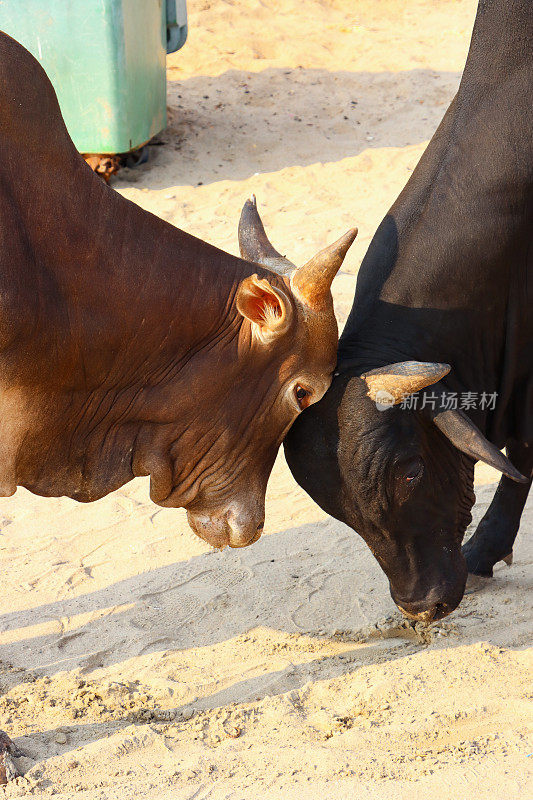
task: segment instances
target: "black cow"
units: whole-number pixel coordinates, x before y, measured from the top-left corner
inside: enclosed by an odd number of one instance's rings
[[[533,148],[531,132],[533,101],[533,6],[529,0],[480,0],[466,67],[458,92],[413,175],[377,231],[360,269],[354,305],[340,341],[337,375],[324,399],[301,417],[286,439],[286,456],[295,478],[327,512],[350,525],[364,538],[389,578],[392,597],[407,616],[425,620],[442,618],[461,601],[468,571],[489,576],[496,561],[509,560],[531,481],[533,462]],[[461,544],[474,500],[473,467],[478,458],[497,467],[504,473],[490,509],[461,553]],[[503,445],[519,472],[499,450]],[[432,384],[424,394],[409,394]]]

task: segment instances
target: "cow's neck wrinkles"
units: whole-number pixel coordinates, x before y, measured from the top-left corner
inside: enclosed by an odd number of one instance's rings
[[[21,359],[15,367],[15,381],[23,384],[18,405],[18,424],[13,436],[5,432],[6,455],[0,480],[8,494],[19,483],[41,494],[66,494],[81,499],[94,499],[134,477],[131,462],[141,428],[145,439],[143,452],[157,451],[156,461],[170,467],[168,448],[192,413],[186,404],[196,372],[217,367],[233,376],[247,335],[241,328],[244,321],[235,308],[234,297],[241,280],[252,272],[267,273],[198,240],[160,220],[107,188],[81,164],[77,170],[79,201],[71,195],[67,204],[62,193],[49,189],[39,209],[35,196],[26,215],[14,196],[12,207],[23,215],[31,261],[13,266],[16,271],[31,269],[35,272],[31,282],[23,275],[21,287],[35,322],[21,326],[30,339],[27,347],[15,350]],[[41,461],[47,464],[47,474],[35,473],[36,460],[25,455],[41,449]],[[49,219],[60,220],[55,237],[49,233]],[[153,422],[148,426],[142,421],[148,416]],[[158,441],[164,431],[164,444]]]
[[[129,368],[144,362],[156,369],[176,363],[222,336],[225,328],[241,324],[233,300],[240,281],[252,272],[260,270],[191,236],[136,206],[104,185],[78,162],[72,189],[54,177],[54,186],[49,186],[22,211],[24,203],[17,204],[25,217],[25,234],[32,252],[34,269],[44,276],[33,283],[37,292],[33,299],[46,326],[55,320],[55,335],[64,344],[60,350],[50,341],[50,359],[74,357],[79,362],[98,367],[92,375],[85,373],[83,377],[89,387],[100,382],[119,358],[127,381]],[[77,366],[72,362],[70,379]],[[41,291],[43,278],[48,291]],[[56,229],[50,235],[50,220]],[[72,347],[64,346],[70,339]]]
[[[18,325],[21,336],[30,327],[32,347],[39,333],[42,355],[49,363],[71,358],[70,375],[83,356],[94,372],[82,377],[88,384],[101,380],[119,353],[126,369],[131,357],[160,362],[171,354],[178,358],[219,332],[221,322],[237,317],[232,301],[240,280],[253,272],[264,272],[189,235],[126,200],[104,184],[84,163],[67,135],[53,90],[36,61],[21,57],[18,70],[3,70],[0,91],[2,134],[0,145],[0,187],[3,199],[0,209],[0,228],[6,240],[3,252],[11,255],[2,261],[1,296],[5,298],[8,290],[13,297],[13,307],[31,314],[31,325]],[[17,327],[16,313],[11,320],[9,302],[0,319],[0,349]],[[6,38],[0,40],[0,55],[10,64],[12,43]],[[127,347],[133,339],[136,348]]]
[[[179,434],[179,422],[195,373],[209,374],[215,364],[224,374],[233,375],[250,336],[233,302],[241,279],[255,272],[264,277],[268,271],[225,253],[177,229],[115,193],[88,169],[68,138],[52,88],[33,59],[21,58],[19,71],[3,70],[0,91],[2,134],[0,142],[0,233],[4,255],[0,272],[0,493],[8,494],[21,484],[41,494],[63,494],[93,500],[132,479],[132,452],[147,419],[153,420],[153,431],[164,431],[163,451]],[[0,59],[10,63],[13,45],[7,37],[0,38]]]

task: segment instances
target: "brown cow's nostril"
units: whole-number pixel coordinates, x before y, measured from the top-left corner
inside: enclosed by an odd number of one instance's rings
[[[263,532],[264,527],[264,523],[262,523],[257,525],[256,531],[252,538],[250,539],[249,544],[252,544],[256,542],[261,536]]]

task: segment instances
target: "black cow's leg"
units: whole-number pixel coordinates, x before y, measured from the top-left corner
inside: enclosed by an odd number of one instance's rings
[[[487,577],[492,577],[494,565],[502,559],[511,564],[513,545],[519,528],[521,516],[532,482],[531,477],[528,484],[521,484],[502,476],[491,504],[480,522],[474,535],[462,548],[466,560],[469,573]],[[512,463],[526,476],[531,476],[533,469],[533,446],[513,442],[507,444],[507,452]]]
[[[7,784],[8,781],[14,779],[20,775],[12,759],[22,755],[16,746],[4,732],[0,730],[0,786]]]

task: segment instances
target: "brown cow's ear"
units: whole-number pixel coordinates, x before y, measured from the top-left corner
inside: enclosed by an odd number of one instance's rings
[[[238,288],[236,296],[236,308],[252,325],[253,332],[262,342],[267,343],[277,336],[286,332],[290,326],[293,310],[291,301],[284,291],[274,286],[265,278],[260,278],[255,274],[243,280]]]

